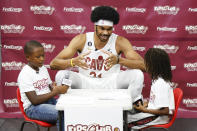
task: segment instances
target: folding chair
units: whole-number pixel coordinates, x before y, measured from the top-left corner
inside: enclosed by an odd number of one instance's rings
[[[170,122],[166,124],[154,125],[150,126],[143,129],[142,130],[150,128],[161,128],[165,130],[168,130],[169,127],[172,126],[172,125],[174,122],[176,118],[178,110],[178,108],[182,99],[183,95],[183,91],[179,88],[175,88],[173,91],[174,95],[175,105],[175,110],[173,115],[170,121],[168,121]]]
[[[49,123],[38,120],[34,120],[29,118],[28,117],[24,111],[23,104],[22,100],[21,102],[21,97],[19,88],[17,88],[17,93],[16,91],[17,95],[17,99],[19,104],[19,107],[25,119],[25,120],[22,124],[20,130],[21,131],[23,131],[24,126],[26,123],[30,123],[30,124],[34,125],[34,127],[38,130],[36,131],[40,131],[39,126],[39,125],[45,127],[47,127],[47,131],[48,131],[51,129],[49,128],[55,125]]]

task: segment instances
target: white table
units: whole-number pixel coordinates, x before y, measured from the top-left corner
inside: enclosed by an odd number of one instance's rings
[[[56,108],[59,112],[59,116],[60,122],[62,117],[61,116],[65,106],[87,106],[109,106],[119,106],[123,108],[123,110],[131,110],[132,108],[132,101],[127,89],[69,89],[66,94],[60,95],[56,105]],[[124,118],[126,121],[126,116]],[[61,130],[61,125],[60,128]]]

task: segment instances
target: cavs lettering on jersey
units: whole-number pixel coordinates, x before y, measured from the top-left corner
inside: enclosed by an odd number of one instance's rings
[[[111,73],[118,73],[120,70],[120,66],[121,65],[117,64],[111,67],[113,68],[107,69],[107,68],[105,64],[104,65],[105,60],[109,57],[109,55],[104,53],[100,50],[96,50],[94,42],[94,32],[90,32],[86,33],[86,42],[83,49],[81,53],[83,53],[82,54],[90,51],[90,54],[87,55],[85,60],[88,65],[89,65],[89,69],[87,70],[80,68],[79,69],[79,73],[80,73],[87,76],[92,77],[97,77],[99,78],[109,76],[113,74]],[[107,43],[102,49],[102,50],[110,52],[114,54],[114,55],[118,55],[117,54],[115,47],[117,36],[117,35],[112,33],[112,34],[109,39]]]

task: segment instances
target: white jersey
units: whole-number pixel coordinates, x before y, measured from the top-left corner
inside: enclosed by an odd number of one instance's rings
[[[27,97],[25,93],[26,92],[35,91],[37,95],[40,95],[45,94],[50,92],[49,86],[52,82],[49,75],[47,70],[46,67],[43,66],[39,68],[39,73],[35,73],[37,72],[28,65],[25,65],[21,71],[18,77],[18,82],[21,95],[21,101],[22,99],[24,109],[27,109],[31,104],[31,103]]]
[[[119,64],[113,65],[108,71],[104,63],[105,59],[109,57],[108,54],[103,53],[101,50],[97,50],[95,47],[94,40],[94,32],[89,32],[87,33],[86,34],[86,42],[83,49],[81,53],[85,53],[90,51],[91,52],[90,54],[86,56],[86,62],[89,66],[89,69],[87,70],[80,68],[79,69],[79,73],[80,73],[86,76],[91,77],[95,77],[100,78],[113,75],[112,74],[112,73],[116,73],[120,72],[120,66]],[[110,52],[114,54],[114,55],[118,55],[115,48],[117,36],[116,34],[112,33],[107,43],[102,49],[102,50]]]

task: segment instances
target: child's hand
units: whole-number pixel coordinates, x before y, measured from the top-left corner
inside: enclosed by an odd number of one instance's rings
[[[138,106],[137,105],[133,105],[134,108],[138,110],[143,112],[146,108],[146,105],[144,104],[142,105],[141,101],[140,103],[139,101]]]
[[[148,101],[144,101],[143,105],[145,105],[143,106],[147,108],[148,106]]]
[[[70,86],[62,85],[60,86],[54,86],[53,91],[57,92],[57,94],[65,94],[67,91],[69,87]]]
[[[59,88],[60,94],[65,94],[67,91],[69,87],[70,86],[64,85],[58,86]]]

